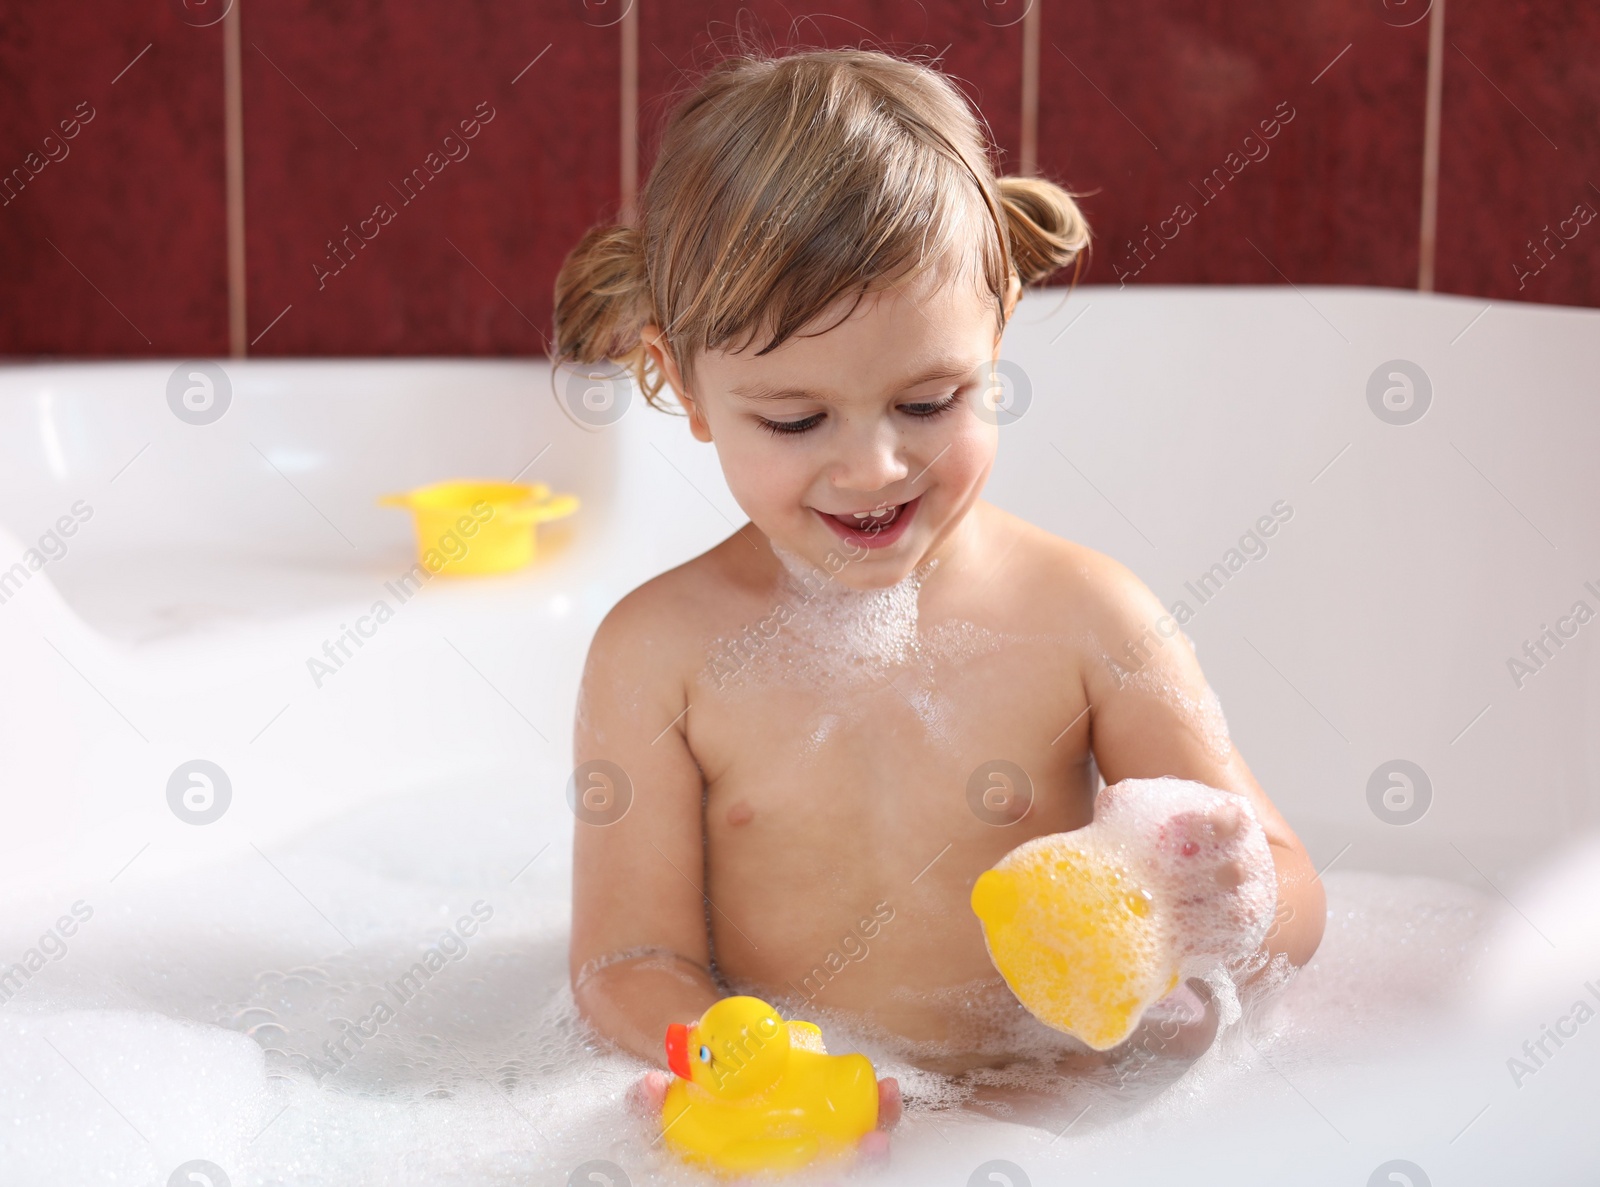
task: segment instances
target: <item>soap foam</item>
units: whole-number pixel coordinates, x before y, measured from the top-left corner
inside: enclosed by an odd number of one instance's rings
[[[933,740],[948,742],[946,731],[959,709],[940,689],[939,671],[999,650],[1010,638],[961,619],[924,626],[920,620],[921,586],[940,562],[932,557],[894,585],[879,589],[855,590],[776,543],[772,549],[783,566],[774,600],[774,612],[785,610],[782,621],[770,616],[767,627],[717,637],[709,645],[701,680],[722,689],[768,686],[807,687],[826,692],[829,704],[837,710],[856,695],[877,693],[892,680]],[[802,755],[816,754],[842,717],[828,713],[809,722]]]
[[[888,670],[923,658],[923,645],[918,633],[919,601],[923,582],[937,568],[938,558],[930,558],[896,584],[878,589],[855,590],[774,542],[773,550],[783,567],[776,597],[795,611],[770,651],[759,657],[751,675],[755,680],[771,679],[772,667],[760,667],[761,657],[775,660],[793,672],[799,670],[819,683],[830,682],[833,677],[881,679]]]
[[[1146,780],[1126,780],[1102,791],[1096,801],[1094,826],[1103,826],[1116,860],[1138,864],[1172,909],[1173,930],[1166,939],[1179,956],[1179,977],[1206,976],[1221,968],[1235,965],[1259,947],[1274,914],[1278,890],[1275,866],[1267,839],[1248,798],[1188,780],[1166,777]],[[1238,829],[1230,836],[1217,835],[1210,824],[1185,832],[1176,826],[1186,817],[1193,819],[1218,813],[1236,815]],[[1219,885],[1212,874],[1225,863],[1235,863],[1243,879],[1233,890]]]
[[[774,542],[773,551],[784,567],[766,625],[715,638],[709,645],[700,681],[721,689],[778,687],[816,689],[829,708],[804,721],[805,736],[797,755],[805,760],[818,754],[841,725],[867,711],[864,700],[880,695],[889,683],[920,720],[930,743],[954,747],[949,734],[962,715],[960,705],[948,695],[951,672],[1007,648],[1060,647],[1060,636],[997,632],[960,617],[927,623],[920,616],[922,586],[940,562],[932,557],[900,582],[883,589],[855,590]],[[775,615],[780,607],[787,611],[781,621]]]
[[[1231,736],[1219,697],[1207,683],[1198,696],[1192,695],[1156,665],[1150,664],[1130,673],[1120,671],[1121,685],[1160,699],[1170,706],[1180,720],[1203,745],[1208,755],[1219,763],[1226,763],[1232,754]]]
[[[236,1184],[561,1185],[580,1163],[603,1158],[624,1168],[634,1186],[706,1183],[662,1153],[650,1123],[630,1115],[623,1099],[646,1065],[610,1050],[578,1020],[568,987],[570,820],[538,805],[561,805],[565,772],[546,766],[497,784],[477,779],[383,800],[286,843],[262,846],[281,875],[255,854],[166,881],[141,880],[139,863],[88,897],[96,912],[62,959],[46,966],[0,1009],[0,1182],[163,1182],[183,1161],[206,1157]],[[1040,1127],[1035,1183],[1065,1176],[1117,1122],[1181,1116],[1249,1089],[1284,1094],[1281,1076],[1346,1065],[1360,1050],[1400,1044],[1472,976],[1492,914],[1489,898],[1452,882],[1335,870],[1327,873],[1328,932],[1313,962],[1268,996],[1242,990],[1243,1014],[1196,1065],[1126,1053],[1108,1065],[1063,1074],[1062,1063],[1085,1050],[980,983],[952,988],[904,986],[903,1001],[946,1004],[956,1013],[948,1042],[917,1047],[794,1002],[793,1013],[820,1020],[830,1051],[864,1050],[905,1088],[907,1118],[894,1138],[897,1163],[991,1147],[1000,1139],[985,1113]],[[336,1072],[317,1077],[305,1062],[369,1010],[373,1000],[481,899],[495,913],[425,988]],[[61,907],[54,903],[0,913],[0,959],[23,952]],[[991,1053],[998,1066],[949,1077],[918,1064],[963,1048]],[[871,1181],[927,1182],[927,1176],[891,1169]],[[520,871],[547,840],[552,849]],[[795,1183],[832,1181],[823,1172]]]

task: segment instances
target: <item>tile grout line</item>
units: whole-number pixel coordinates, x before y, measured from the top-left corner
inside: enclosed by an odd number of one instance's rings
[[[619,222],[626,225],[634,223],[638,184],[638,10],[636,0],[625,0],[627,7],[621,22],[620,87],[620,204]]]
[[[1426,102],[1422,170],[1422,196],[1419,247],[1418,291],[1434,292],[1435,276],[1441,122],[1445,0],[1433,0],[1434,6],[1430,15]]]
[[[1039,67],[1041,6],[1044,0],[1032,0],[1023,21],[1022,52],[1022,69],[1020,175],[1026,177],[1038,176],[1037,156],[1039,101]]]
[[[244,161],[243,157],[240,0],[232,0],[223,19],[224,101],[226,191],[228,317],[231,358],[244,358],[247,352],[246,280],[245,265]]]

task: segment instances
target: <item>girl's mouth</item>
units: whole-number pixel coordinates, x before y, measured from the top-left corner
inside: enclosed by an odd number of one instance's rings
[[[904,531],[920,501],[920,495],[905,503],[869,512],[830,514],[813,508],[822,520],[842,539],[869,548],[881,548],[891,546]]]

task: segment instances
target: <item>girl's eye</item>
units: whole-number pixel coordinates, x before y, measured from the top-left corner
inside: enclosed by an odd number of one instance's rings
[[[914,416],[925,419],[935,417],[951,409],[960,400],[961,392],[957,391],[940,401],[926,402],[904,405],[904,410]]]
[[[709,1063],[711,1059],[711,1054],[708,1046],[701,1046],[699,1049],[699,1057],[701,1061]]]
[[[800,420],[787,422],[772,421],[765,418],[757,418],[760,425],[769,432],[775,435],[803,433],[815,427],[822,419],[822,414],[814,414]]]
[[[958,391],[939,401],[919,402],[900,406],[904,411],[917,419],[931,419],[951,409],[961,398],[962,392]],[[823,415],[818,413],[796,421],[780,422],[757,417],[758,422],[765,430],[774,435],[800,434],[809,431],[822,421]]]

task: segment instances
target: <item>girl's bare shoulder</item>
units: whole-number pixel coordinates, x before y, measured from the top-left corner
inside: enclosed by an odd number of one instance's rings
[[[622,597],[605,616],[597,630],[594,648],[631,653],[639,661],[649,660],[658,668],[684,673],[695,671],[703,659],[707,641],[727,631],[740,612],[758,604],[756,590],[740,552],[756,548],[747,537],[755,532],[749,526],[716,546],[645,581]]]
[[[1049,617],[1059,616],[1078,627],[1123,629],[1131,622],[1163,612],[1160,603],[1142,580],[1125,563],[1086,545],[1064,538],[1008,512],[986,504],[994,531],[996,566],[1019,595]]]

